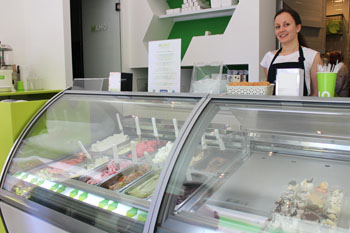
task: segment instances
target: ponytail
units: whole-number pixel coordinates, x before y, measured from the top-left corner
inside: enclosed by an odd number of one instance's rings
[[[299,45],[304,47],[308,47],[305,39],[303,35],[299,32],[298,35],[298,39]]]

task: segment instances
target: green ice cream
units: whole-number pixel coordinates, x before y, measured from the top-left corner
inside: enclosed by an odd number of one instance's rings
[[[126,191],[126,194],[136,197],[141,198],[146,198],[153,194],[154,191],[156,187],[159,177],[159,173],[152,176],[152,177],[145,182],[138,186],[128,191]]]

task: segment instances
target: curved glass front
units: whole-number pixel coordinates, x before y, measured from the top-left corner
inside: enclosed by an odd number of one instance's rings
[[[349,204],[350,188],[348,177],[350,170],[350,146],[349,142],[350,122],[350,110],[348,105],[326,105],[299,102],[294,105],[275,101],[212,100],[202,114],[189,135],[181,151],[166,189],[157,221],[156,232],[349,232],[350,223],[350,208]]]
[[[200,98],[179,98],[94,95],[66,94],[48,108],[33,124],[23,139],[10,162],[3,188],[23,198],[30,200],[89,224],[108,232],[142,232],[147,215],[152,195],[155,189],[162,166],[165,162],[180,130],[198,102]]]

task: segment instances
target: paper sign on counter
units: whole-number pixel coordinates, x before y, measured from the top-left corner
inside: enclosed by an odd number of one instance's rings
[[[170,93],[180,92],[181,83],[180,79],[181,69],[181,39],[176,39],[172,40],[152,41],[149,42],[149,61],[148,68],[148,91],[151,92],[172,92]]]
[[[119,72],[110,72],[109,81],[109,89],[107,90],[112,91],[121,91],[121,73]]]

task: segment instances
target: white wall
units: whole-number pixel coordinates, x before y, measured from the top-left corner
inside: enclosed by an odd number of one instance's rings
[[[148,67],[148,41],[161,40],[167,39],[174,23],[170,20],[160,20],[158,16],[163,15],[168,7],[166,1],[152,0],[120,0],[121,6],[121,11],[120,18],[121,16],[122,60],[122,70],[125,72],[131,72],[131,68],[144,68]]]
[[[0,0],[1,11],[0,16],[0,41],[5,44],[9,44],[13,49],[13,62],[21,66],[29,66],[34,77],[43,79],[43,85],[45,89],[63,89],[72,85],[71,39],[70,22],[70,0]]]

